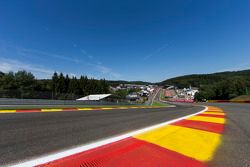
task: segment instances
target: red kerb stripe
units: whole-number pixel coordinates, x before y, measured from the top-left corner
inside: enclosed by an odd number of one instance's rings
[[[221,115],[211,114],[199,114],[196,116],[201,116],[212,117],[225,118],[225,115]]]
[[[184,127],[197,129],[211,132],[218,133],[222,133],[224,130],[224,124],[214,123],[199,121],[187,120],[183,120],[172,124],[173,125],[181,126]]]
[[[16,112],[41,112],[41,109],[25,109],[27,110],[23,109],[18,109],[20,110],[16,110]]]
[[[46,166],[53,167],[67,166],[68,167],[81,167],[79,166],[86,167],[84,166],[91,167],[117,167],[115,166],[123,167],[136,166],[141,167],[139,166],[146,167],[158,166],[181,167],[202,167],[206,165],[201,162],[196,160],[166,149],[156,145],[143,141],[131,137],[126,139],[103,146],[77,154],[54,161],[46,164],[40,165],[42,167]]]

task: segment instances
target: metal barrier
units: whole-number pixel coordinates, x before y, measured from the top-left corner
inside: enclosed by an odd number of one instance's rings
[[[208,102],[215,103],[250,103],[250,100],[208,100]]]
[[[0,98],[0,105],[132,105],[132,103],[122,102],[118,102],[100,101],[85,101],[67,100],[55,100],[37,99],[16,99],[4,98]]]

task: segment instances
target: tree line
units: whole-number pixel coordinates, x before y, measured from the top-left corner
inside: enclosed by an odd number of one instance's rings
[[[245,95],[250,93],[250,83],[248,79],[248,81],[242,77],[234,77],[236,78],[231,78],[222,80],[213,84],[211,84],[205,85],[200,88],[200,92],[195,95],[195,99],[198,101],[202,101],[203,99],[210,100],[229,100],[236,97],[241,95]]]
[[[89,78],[86,76],[80,76],[80,78],[74,77],[69,77],[69,75],[64,75],[63,73],[59,73],[55,72],[51,79],[36,79],[31,72],[23,71],[19,71],[15,73],[13,72],[6,73],[0,72],[0,97],[2,98],[6,97],[7,98],[33,98],[56,99],[74,99],[91,94],[102,94],[110,92],[108,82],[104,79],[97,80],[93,78]]]
[[[228,100],[240,95],[250,94],[250,70],[244,70],[240,71],[224,72],[209,74],[202,74],[188,75],[169,79],[164,81],[158,84],[165,85],[173,85],[182,88],[191,86],[200,88],[199,89],[199,93],[196,94],[195,98],[199,101],[203,99],[212,100]]]

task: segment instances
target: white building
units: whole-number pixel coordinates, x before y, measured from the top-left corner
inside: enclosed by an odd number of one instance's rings
[[[111,94],[97,94],[93,95],[89,95],[75,100],[84,101],[96,101],[101,100],[109,96],[111,96]]]

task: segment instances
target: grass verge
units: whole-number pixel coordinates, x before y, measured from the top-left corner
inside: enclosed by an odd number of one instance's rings
[[[244,100],[250,100],[250,95],[243,95],[236,97],[230,100],[234,101],[238,101],[239,99],[239,101]]]
[[[167,106],[169,105],[164,103],[158,102],[153,102],[152,106]]]

